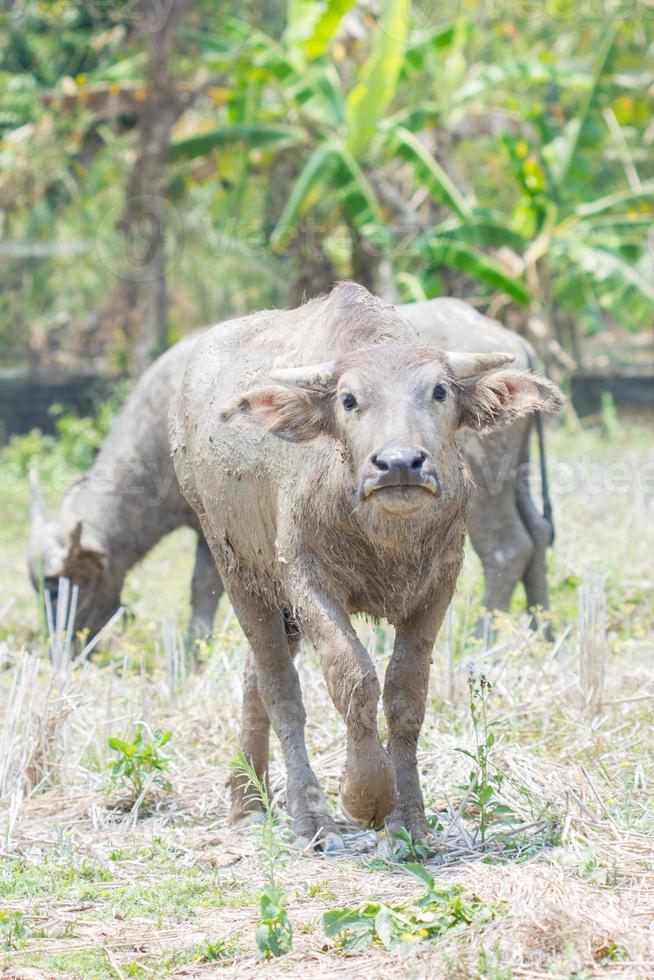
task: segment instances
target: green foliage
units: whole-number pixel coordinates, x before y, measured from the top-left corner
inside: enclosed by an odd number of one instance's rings
[[[26,943],[26,932],[24,922],[24,917],[22,912],[14,910],[4,910],[0,912],[0,939],[2,944],[1,948],[5,950],[15,950],[23,947]]]
[[[35,429],[25,435],[11,437],[2,454],[3,465],[18,477],[26,477],[33,462],[38,460],[40,470],[46,472],[60,466],[70,470],[74,474],[85,472],[92,465],[95,455],[109,431],[122,402],[126,396],[130,385],[129,381],[125,380],[116,384],[114,391],[110,397],[97,401],[92,416],[82,416],[67,410],[59,403],[52,404],[50,412],[55,419],[56,435],[52,436]]]
[[[45,435],[38,429],[34,429],[27,434],[20,436],[12,436],[7,445],[2,451],[2,463],[8,472],[12,472],[18,477],[24,478],[28,475],[31,464],[35,458],[42,459],[50,454],[57,443],[53,437]]]
[[[191,159],[206,155],[214,150],[227,147],[231,144],[241,144],[253,149],[261,149],[267,146],[278,144],[282,145],[291,143],[300,134],[288,127],[279,127],[242,123],[235,123],[231,125],[219,127],[208,132],[191,137],[177,140],[171,144],[170,159]]]
[[[374,220],[381,220],[378,206],[371,188],[356,161],[345,146],[336,141],[329,141],[319,145],[307,162],[294,185],[278,223],[271,235],[271,247],[279,248],[297,228],[301,218],[320,198],[321,194],[327,190],[332,180],[337,180],[347,187],[347,206],[354,225],[359,226]]]
[[[169,758],[161,751],[172,738],[172,732],[164,732],[158,729],[153,732],[151,740],[145,740],[143,732],[143,725],[139,725],[136,729],[130,742],[113,736],[108,739],[108,747],[119,755],[118,759],[107,766],[111,773],[111,785],[128,789],[131,799],[138,800],[144,791],[152,786],[159,786],[169,791],[172,787],[165,777],[169,764]]]
[[[439,888],[430,872],[420,864],[407,864],[404,868],[424,883],[426,890],[418,899],[395,906],[383,902],[367,901],[358,906],[331,910],[323,915],[323,925],[326,936],[336,939],[339,948],[348,953],[354,953],[376,943],[393,950],[404,943],[425,941],[435,939],[454,928],[491,921],[502,907],[498,904],[491,907],[475,895],[469,894],[458,884],[448,888]]]
[[[442,166],[413,133],[403,126],[398,126],[392,130],[391,148],[401,157],[413,165],[415,173],[423,186],[435,200],[444,202],[460,217],[468,222],[472,217],[472,209]]]
[[[224,964],[233,960],[244,952],[233,938],[208,941],[199,949],[199,962],[218,962]]]
[[[204,0],[185,16],[171,47],[170,69],[175,91],[194,94],[173,129],[164,192],[180,226],[167,232],[180,244],[178,261],[167,271],[171,341],[189,328],[230,315],[286,303],[309,258],[316,265],[316,292],[336,274],[378,282],[382,258],[407,301],[453,290],[531,308],[555,330],[564,315],[577,332],[594,333],[613,321],[632,331],[649,327],[654,307],[650,231],[654,209],[654,160],[648,146],[654,96],[642,55],[654,43],[654,23],[637,9],[628,19],[600,6],[591,19],[560,16],[545,5],[523,10],[447,5],[435,12],[426,3],[392,0],[362,7],[349,0],[298,0],[264,6],[227,1],[220,17]],[[27,0],[0,13],[0,163],[2,167],[3,267],[0,276],[0,350],[23,365],[35,358],[66,360],[73,351],[124,368],[138,327],[130,316],[129,291],[100,260],[96,245],[106,217],[124,202],[140,137],[138,104],[147,106],[148,32],[138,29],[135,4],[47,5]],[[86,422],[63,418],[60,431],[71,466],[86,467],[98,441]],[[347,238],[336,259],[332,242]]]
[[[281,902],[284,894],[274,885],[270,885],[261,892],[259,899],[259,909],[261,921],[256,930],[255,936],[258,953],[261,958],[266,960],[283,955],[291,951],[293,946],[293,932],[287,913]]]
[[[581,855],[576,870],[577,875],[581,878],[599,885],[604,886],[610,885],[615,886],[618,881],[617,861],[614,860],[610,866],[598,855],[594,847],[588,847]]]
[[[498,941],[493,946],[490,952],[484,947],[481,947],[478,954],[476,966],[479,980],[514,980],[515,974],[511,968],[502,964],[502,950]]]
[[[499,796],[505,776],[491,761],[491,751],[495,743],[495,736],[492,730],[495,723],[487,721],[487,701],[491,686],[485,676],[481,674],[478,685],[472,673],[468,678],[469,694],[469,708],[475,739],[475,752],[460,748],[456,749],[473,761],[474,767],[470,772],[467,783],[459,788],[466,794],[467,802],[466,813],[478,815],[478,825],[481,844],[485,843],[490,823],[511,824],[515,823],[515,817],[510,807],[500,802]]]
[[[277,880],[276,868],[287,851],[281,842],[272,804],[266,787],[247,758],[240,751],[230,765],[231,770],[250,788],[250,798],[260,803],[263,813],[263,821],[260,829],[265,883],[258,897],[260,923],[256,930],[255,939],[259,957],[266,960],[283,955],[291,951],[293,947],[293,930],[285,908],[286,892]]]
[[[359,156],[367,147],[375,133],[379,123],[395,94],[405,54],[405,44],[409,28],[411,7],[410,0],[385,0],[378,28],[373,37],[370,55],[361,67],[357,80],[345,99],[345,109],[348,132],[348,148],[354,156]]]
[[[71,466],[80,471],[85,471],[90,467],[106,433],[103,415],[99,415],[96,419],[80,416],[73,412],[66,412],[61,404],[54,404],[50,410],[52,415],[56,417],[56,425],[58,440],[58,448],[65,461]]]
[[[430,853],[429,848],[426,843],[420,840],[414,840],[410,832],[405,828],[401,828],[397,833],[393,834],[391,841],[392,852],[394,860],[399,862],[416,861],[422,861],[426,860]]]
[[[443,266],[448,266],[458,269],[491,286],[505,293],[520,303],[528,304],[530,295],[526,285],[518,278],[507,273],[499,263],[463,241],[456,241],[456,231],[449,231],[444,235],[427,235],[419,240],[421,249],[427,260],[427,267],[437,269]]]
[[[609,391],[604,391],[601,397],[601,415],[602,427],[606,436],[611,439],[615,439],[620,427],[620,422],[613,397]]]
[[[325,53],[336,32],[341,19],[354,4],[354,0],[288,0],[288,20],[286,34],[286,39],[291,49],[297,49],[310,59],[314,59]]]

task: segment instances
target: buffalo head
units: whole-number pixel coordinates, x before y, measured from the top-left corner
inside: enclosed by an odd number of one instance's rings
[[[400,516],[438,505],[439,500],[449,500],[460,484],[460,460],[454,434],[464,426],[482,432],[495,429],[536,410],[557,411],[563,403],[558,389],[548,380],[528,372],[502,369],[514,359],[508,354],[445,353],[418,346],[388,344],[352,352],[334,362],[277,370],[270,375],[277,384],[247,391],[222,413],[226,419],[236,410],[249,413],[279,437],[294,441],[308,441],[324,435],[338,441],[348,459],[360,504]]]
[[[37,592],[48,591],[52,604],[56,606],[60,578],[66,578],[80,587],[74,626],[75,631],[86,630],[93,636],[110,617],[120,603],[111,586],[107,553],[90,528],[81,521],[62,513],[54,519],[48,519],[35,470],[30,473],[30,531],[28,549],[28,565],[31,582]]]

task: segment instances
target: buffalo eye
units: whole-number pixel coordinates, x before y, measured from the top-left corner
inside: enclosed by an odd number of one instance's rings
[[[357,406],[357,401],[355,397],[350,393],[345,393],[341,395],[341,401],[346,411],[353,411]]]
[[[438,383],[433,390],[432,396],[435,401],[442,402],[444,401],[447,395],[447,389],[445,385],[441,383]]]

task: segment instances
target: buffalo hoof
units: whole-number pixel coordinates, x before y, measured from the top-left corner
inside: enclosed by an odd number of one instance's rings
[[[265,816],[262,810],[250,810],[248,811],[241,809],[235,814],[230,811],[229,822],[231,826],[240,828],[260,826],[265,822]]]
[[[421,804],[398,806],[387,822],[387,830],[390,835],[396,834],[403,830],[408,831],[414,842],[419,840],[426,841],[430,834],[430,829]]]
[[[332,818],[324,814],[306,813],[297,816],[294,821],[295,837],[294,844],[297,849],[304,850],[310,847],[316,850],[321,850],[327,854],[342,850],[344,845],[342,838]]]
[[[235,793],[232,801],[229,816],[229,824],[232,826],[240,826],[259,825],[264,822],[265,817],[263,807],[260,801],[252,798],[246,798],[240,793]]]
[[[350,764],[346,767],[340,786],[340,800],[343,811],[348,820],[365,827],[381,828],[388,817],[394,812],[397,801],[397,791],[394,771],[390,758],[379,744],[372,758],[361,753],[356,768]]]

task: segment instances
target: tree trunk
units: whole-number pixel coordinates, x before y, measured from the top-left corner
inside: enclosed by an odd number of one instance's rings
[[[170,216],[176,214],[165,198],[167,158],[173,124],[183,110],[170,69],[170,61],[180,20],[194,0],[168,0],[157,24],[147,22],[153,8],[148,0],[141,0],[139,10],[147,35],[148,61],[147,76],[148,80],[147,103],[140,117],[137,157],[127,185],[123,217],[118,226],[124,235],[126,261],[123,288],[123,298],[125,306],[125,332],[133,346],[132,373],[138,377],[166,347],[168,332],[168,312],[166,280],[170,232]]]
[[[293,308],[314,297],[331,289],[337,276],[333,266],[322,249],[321,237],[312,221],[304,219],[299,225],[288,246],[289,252],[288,259],[291,271],[288,280],[286,299],[288,306]],[[298,175],[298,155],[295,147],[278,153],[270,171],[266,200],[266,225],[269,231],[277,224],[292,187]]]
[[[138,273],[136,305],[138,320],[133,356],[133,373],[138,377],[165,348],[168,332],[168,319],[166,273],[166,241],[167,225],[163,193],[165,188],[165,168],[172,121],[157,108],[143,120],[139,176],[140,192],[126,202],[132,236],[142,242]]]

